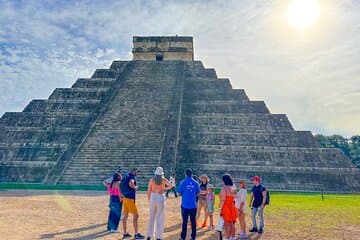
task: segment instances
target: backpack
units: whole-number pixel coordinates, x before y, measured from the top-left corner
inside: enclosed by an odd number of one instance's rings
[[[266,190],[266,198],[265,205],[269,205],[270,203],[270,195],[269,190],[268,190],[265,188],[264,187],[262,188]]]

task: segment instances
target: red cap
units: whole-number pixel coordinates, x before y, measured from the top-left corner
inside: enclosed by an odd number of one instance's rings
[[[252,181],[256,181],[260,182],[260,177],[259,176],[255,176],[251,178]]]

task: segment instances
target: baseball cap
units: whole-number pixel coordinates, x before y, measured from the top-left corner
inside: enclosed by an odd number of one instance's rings
[[[132,168],[131,171],[134,172],[141,172],[138,168],[134,167],[136,168]]]
[[[259,176],[255,176],[251,178],[252,181],[256,181],[260,182],[261,178]]]

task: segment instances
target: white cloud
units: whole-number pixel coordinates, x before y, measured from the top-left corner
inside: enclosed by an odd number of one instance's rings
[[[189,1],[54,1],[28,1],[20,2],[0,0],[1,13],[0,18],[0,115],[6,111],[21,111],[30,100],[36,98],[47,98],[55,87],[68,87],[79,77],[87,77],[97,68],[108,67],[113,59],[130,59],[132,35],[193,35],[195,43],[195,56],[208,66],[215,67],[219,76],[229,77],[236,88],[245,88],[251,98],[264,99],[272,111],[278,113],[287,113],[295,128],[311,130],[324,133],[338,133],[349,135],[360,133],[359,75],[360,47],[360,5],[358,1],[319,1],[323,9],[321,20],[312,31],[301,37],[287,27],[281,16],[286,0],[263,1],[245,0],[197,2]]]

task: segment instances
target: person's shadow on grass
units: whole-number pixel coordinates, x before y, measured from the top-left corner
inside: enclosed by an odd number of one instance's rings
[[[58,236],[69,234],[74,234],[84,232],[100,227],[104,227],[107,225],[104,223],[102,224],[96,224],[84,227],[77,228],[71,229],[61,232],[46,234],[42,234],[40,237],[40,239],[50,239],[54,238]],[[102,231],[85,235],[81,236],[65,238],[62,238],[68,240],[77,239],[94,239],[110,234],[108,231],[104,230],[102,230]]]

